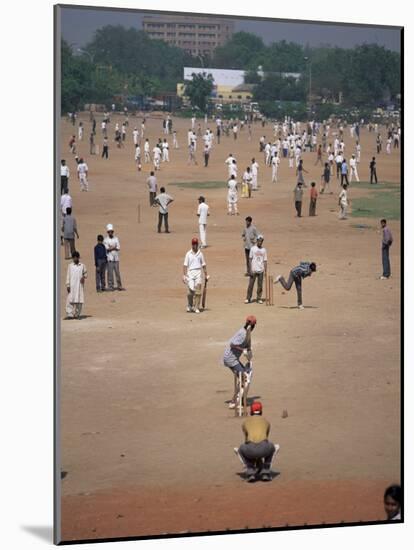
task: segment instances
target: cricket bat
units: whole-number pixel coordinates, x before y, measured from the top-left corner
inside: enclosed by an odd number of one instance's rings
[[[206,301],[207,292],[207,288],[208,278],[206,277],[205,279],[203,292],[202,297],[202,306],[203,310],[205,309]]]

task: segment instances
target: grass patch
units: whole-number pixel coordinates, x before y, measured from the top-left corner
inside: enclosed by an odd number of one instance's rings
[[[211,189],[226,188],[227,184],[222,181],[208,181],[206,182],[175,182],[169,183],[169,185],[178,186],[183,188],[204,189]]]
[[[356,189],[359,187],[370,189],[370,192],[368,196],[352,199],[352,217],[367,218],[383,218],[394,220],[400,220],[401,210],[401,197],[399,184],[394,184],[387,182],[379,184],[378,186],[364,182],[351,187]]]

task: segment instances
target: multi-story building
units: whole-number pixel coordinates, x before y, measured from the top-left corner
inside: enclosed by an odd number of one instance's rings
[[[194,56],[211,56],[216,47],[224,45],[231,37],[234,31],[234,25],[232,21],[224,18],[198,17],[193,16],[157,15],[143,17],[143,29],[151,38],[163,40],[169,44],[180,48]]]

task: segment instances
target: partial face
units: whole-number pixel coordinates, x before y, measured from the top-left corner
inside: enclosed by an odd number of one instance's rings
[[[115,231],[111,230],[107,232],[109,237],[112,238],[113,238],[114,234],[114,232]]]
[[[192,243],[192,250],[195,252],[197,252],[198,248],[198,243],[194,243],[193,245]]]
[[[391,496],[388,495],[384,500],[384,509],[387,516],[387,519],[391,520],[394,516],[398,514],[400,510],[400,506],[398,502],[394,500]]]
[[[261,248],[263,244],[263,240],[262,239],[258,239],[260,240],[257,240],[257,245],[260,249]]]
[[[381,227],[384,228],[386,225],[386,223],[382,221],[379,223],[381,223]]]
[[[76,264],[78,264],[80,259],[78,259],[80,258],[75,256],[73,259],[73,262]]]

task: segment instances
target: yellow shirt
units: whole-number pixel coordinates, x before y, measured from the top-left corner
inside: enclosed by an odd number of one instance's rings
[[[247,418],[243,424],[242,429],[246,437],[246,442],[258,443],[262,441],[267,439],[270,431],[270,424],[266,419],[259,415],[255,415]]]

